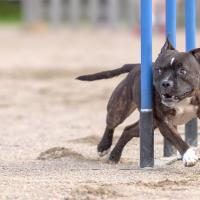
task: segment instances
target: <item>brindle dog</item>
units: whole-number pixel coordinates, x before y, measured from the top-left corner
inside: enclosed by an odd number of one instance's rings
[[[158,57],[153,65],[153,98],[154,104],[153,108],[154,122],[154,128],[158,128],[163,136],[178,150],[181,155],[185,166],[194,166],[197,162],[198,158],[193,150],[181,137],[177,131],[176,126],[179,125],[184,124],[193,118],[200,117],[200,49],[195,49],[189,52],[180,52],[175,49],[174,48],[167,39]],[[106,128],[103,136],[97,148],[100,156],[107,154],[112,144],[113,136],[115,128],[120,124],[136,109],[140,109],[140,64],[128,64],[114,70],[101,72],[96,74],[80,76],[76,79],[87,81],[91,81],[110,78],[123,73],[128,73],[127,77],[119,83],[112,94],[108,103],[107,110]],[[134,137],[139,137],[139,120],[137,122],[126,127],[114,148],[111,152],[109,158],[111,162],[117,163],[120,159],[124,146]]]

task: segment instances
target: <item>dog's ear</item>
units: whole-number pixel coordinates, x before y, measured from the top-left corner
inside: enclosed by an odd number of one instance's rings
[[[188,52],[191,54],[196,58],[199,63],[200,63],[200,48],[195,48],[197,49],[194,49]]]
[[[175,50],[175,49],[169,40],[167,36],[164,46],[161,48],[161,53],[162,53],[167,50]]]

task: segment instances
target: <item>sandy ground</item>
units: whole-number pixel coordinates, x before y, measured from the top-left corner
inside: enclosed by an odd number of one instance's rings
[[[107,68],[113,68],[122,64],[139,61],[139,38],[124,30],[120,31],[102,30],[97,31],[87,30],[64,30],[35,33],[29,33],[12,28],[0,28],[0,82],[0,129],[0,199],[4,200],[19,199],[29,199],[33,200],[44,199],[81,200],[114,199],[182,199],[200,199],[200,193],[199,187],[200,181],[200,164],[191,168],[185,168],[180,160],[169,165],[156,165],[154,169],[138,169],[139,153],[138,139],[135,139],[128,144],[124,151],[121,162],[117,165],[107,164],[107,157],[99,159],[96,152],[96,147],[105,128],[106,106],[107,101],[113,89],[124,76],[110,80],[89,83],[85,83],[74,80],[76,76],[84,73],[96,71]],[[158,162],[162,159],[163,138],[156,132],[155,137],[155,157]],[[115,142],[126,124],[130,124],[138,118],[138,113],[135,113],[123,124],[116,129]],[[163,36],[156,36],[154,43],[154,57],[156,56],[164,40]],[[184,48],[183,33],[179,32],[178,45],[182,50]]]

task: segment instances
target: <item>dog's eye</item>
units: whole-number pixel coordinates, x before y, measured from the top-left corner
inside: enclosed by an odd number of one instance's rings
[[[159,68],[156,69],[157,73],[157,74],[161,75],[162,74],[162,70]]]
[[[186,71],[184,68],[180,68],[178,71],[178,73],[182,75],[186,75],[187,72]]]
[[[178,67],[182,67],[184,65],[182,63],[178,63],[177,65]]]

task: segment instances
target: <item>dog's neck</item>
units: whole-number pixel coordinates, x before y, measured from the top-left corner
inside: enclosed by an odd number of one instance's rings
[[[197,117],[198,105],[193,104],[193,97],[188,97],[184,99],[176,104],[173,109],[177,112],[176,113],[172,120],[174,125],[179,125],[187,123],[187,122],[196,117]]]

